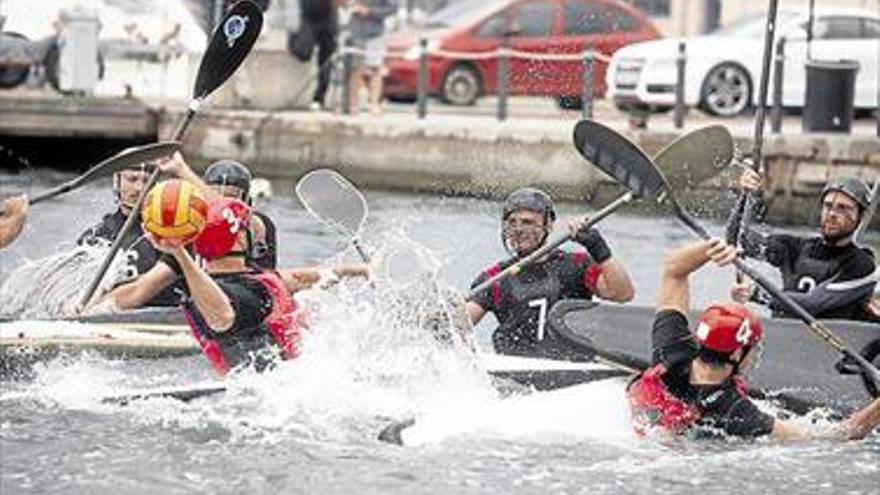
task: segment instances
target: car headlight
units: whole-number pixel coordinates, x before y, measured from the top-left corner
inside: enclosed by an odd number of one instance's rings
[[[407,60],[418,60],[421,54],[421,45],[422,44],[418,43],[411,47],[404,53],[403,58]],[[431,51],[437,49],[439,45],[439,41],[434,39],[428,41],[427,46],[427,51]]]

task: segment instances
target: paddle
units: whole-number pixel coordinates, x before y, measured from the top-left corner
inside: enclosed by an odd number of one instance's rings
[[[684,135],[668,145],[658,154],[657,159],[663,163],[663,167],[669,170],[685,170],[677,175],[682,184],[697,184],[713,176],[731,161],[733,154],[733,141],[729,132],[723,126],[710,126]],[[608,173],[630,190],[589,217],[583,228],[588,229],[634,199],[642,197],[654,198],[659,191],[658,184],[630,180],[632,176],[626,166],[613,166],[612,163],[631,163],[633,167],[654,167],[648,162],[639,162],[641,150],[633,150],[630,142],[617,140],[603,143],[603,132],[596,134],[579,123],[574,130],[574,145],[588,161],[600,160],[609,165]],[[569,234],[548,243],[539,249],[520,259],[475,287],[468,293],[471,298],[506,277],[517,274],[525,267],[549,253],[572,238]]]
[[[177,142],[159,142],[126,149],[92,167],[80,176],[48,190],[37,194],[29,199],[29,203],[33,205],[53,198],[101,178],[133,166],[173,154],[181,145]]]
[[[759,85],[758,102],[756,113],[754,136],[750,167],[756,172],[761,173],[764,168],[762,152],[770,68],[777,17],[778,0],[771,0],[769,6],[765,25],[764,42],[762,62],[762,70]],[[738,224],[735,237],[736,245],[742,246],[743,237],[754,214],[757,193],[746,189],[739,196],[737,202],[734,206],[729,222]],[[727,238],[728,242],[732,243],[735,239]],[[732,224],[727,230],[732,232]],[[736,278],[741,279],[739,271]],[[730,237],[734,237],[731,232]]]
[[[305,174],[296,184],[295,191],[298,197],[308,212],[320,221],[334,230],[351,239],[353,245],[364,262],[370,262],[370,257],[360,243],[359,238],[368,213],[368,209],[365,199],[358,189],[339,173],[329,169],[316,169]]]
[[[198,398],[218,394],[226,391],[227,387],[223,382],[209,382],[204,384],[180,387],[162,388],[105,397],[99,401],[108,404],[126,405],[133,401],[166,398],[178,400],[185,402]]]
[[[692,187],[700,184],[714,177],[729,165],[734,157],[734,142],[728,129],[720,125],[712,125],[683,134],[666,146],[654,156],[654,161],[674,189],[678,190]]]
[[[638,183],[652,184],[652,189],[660,191],[657,195],[660,201],[671,207],[673,213],[685,226],[702,239],[707,240],[711,238],[708,232],[679,204],[664,177],[650,159],[633,144],[624,137],[603,125],[593,121],[586,120],[578,123],[576,131],[580,128],[582,133],[586,133],[600,135],[602,144],[607,147],[624,148],[623,142],[628,143],[631,157],[629,161],[592,160],[593,153],[588,147],[582,154],[604,171],[615,178],[622,177],[628,180],[623,185]],[[856,362],[863,371],[863,376],[871,379],[875,384],[880,384],[880,371],[829,330],[826,326],[811,315],[773,283],[738,257],[733,263],[742,273],[748,276],[800,318],[814,334],[844,356]],[[620,167],[628,168],[629,174],[621,173]]]
[[[246,57],[261,31],[263,19],[259,7],[249,0],[242,0],[235,4],[226,15],[213,34],[200,65],[193,91],[193,97],[188,106],[186,113],[173,135],[172,141],[180,141],[199,109],[204,99],[232,75]],[[126,221],[118,233],[95,277],[84,293],[79,304],[80,309],[86,307],[104,276],[110,264],[137,220],[146,195],[158,178],[160,170],[156,169],[151,175]]]

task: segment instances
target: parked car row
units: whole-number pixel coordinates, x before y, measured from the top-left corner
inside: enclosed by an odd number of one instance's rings
[[[659,37],[659,33],[646,16],[627,4],[614,0],[510,0],[486,6],[480,1],[475,9],[456,4],[432,17],[422,32],[413,30],[394,34],[385,43],[389,53],[403,53],[402,57],[389,59],[388,66],[389,72],[385,82],[385,95],[394,100],[415,100],[418,84],[419,35],[427,37],[429,50],[474,53],[475,59],[456,59],[432,55],[428,56],[428,92],[451,104],[470,105],[482,94],[493,94],[498,88],[498,58],[479,58],[478,55],[498,50],[506,36],[513,50],[538,54],[581,54],[587,46],[608,56],[627,44]],[[540,61],[517,57],[509,59],[509,94],[576,97],[581,94],[583,82],[583,65],[580,60],[564,61]],[[601,97],[605,91],[605,62],[597,61],[593,73],[594,93]]]
[[[734,116],[757,104],[766,14],[746,18],[708,35],[679,39],[665,39],[630,45],[616,52],[607,73],[609,95],[619,107],[636,107],[652,110],[664,110],[672,107],[675,101],[676,63],[679,40],[686,45],[686,68],[684,100],[688,106],[697,106],[711,114],[721,116]],[[855,108],[860,109],[878,108],[878,56],[880,52],[880,18],[879,14],[858,10],[837,8],[817,11],[813,26],[813,38],[810,44],[811,57],[816,60],[856,60],[860,65],[855,84]],[[804,105],[806,83],[804,63],[807,59],[807,35],[808,13],[803,11],[779,11],[777,23],[777,38],[785,37],[782,103],[784,107],[797,108]]]
[[[480,95],[495,94],[498,88],[498,59],[483,56],[500,48],[506,36],[511,49],[541,55],[553,54],[572,55],[592,49],[612,57],[610,63],[596,58],[593,68],[593,95],[611,97],[620,108],[662,111],[674,106],[678,45],[681,40],[686,46],[685,103],[718,116],[735,116],[757,103],[757,85],[761,68],[765,14],[748,17],[708,35],[676,39],[661,39],[658,31],[642,12],[619,0],[508,0],[487,5],[480,0],[454,3],[429,18],[423,27],[390,34],[386,41],[387,52],[398,55],[389,59],[384,94],[394,101],[412,101],[417,97],[419,61],[419,38],[427,38],[429,52],[443,51],[465,54],[462,58],[428,54],[428,93],[454,105],[472,105]],[[856,80],[855,108],[878,108],[878,55],[880,51],[880,15],[869,11],[835,8],[817,11],[810,50],[813,60],[853,59],[861,65]],[[583,81],[584,68],[580,60],[552,61],[514,57],[509,60],[508,92],[512,94],[557,97],[561,105],[579,102]],[[807,58],[807,11],[779,11],[777,36],[786,38],[783,105],[794,108],[803,106],[806,85],[804,63]]]

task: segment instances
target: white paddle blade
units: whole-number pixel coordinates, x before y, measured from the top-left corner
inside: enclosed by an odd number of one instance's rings
[[[335,171],[327,169],[316,169],[303,176],[296,185],[295,191],[299,199],[307,210],[322,222],[334,229],[349,237],[356,238],[359,234],[367,215],[367,206],[364,196],[347,179]]]

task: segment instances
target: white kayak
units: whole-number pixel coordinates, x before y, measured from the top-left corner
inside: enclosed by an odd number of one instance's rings
[[[191,355],[200,352],[199,347],[186,328],[173,325],[156,324],[132,325],[128,323],[86,323],[74,321],[42,320],[20,320],[0,323],[0,376],[26,373],[33,363],[50,359],[63,354],[77,354],[85,352],[94,352],[110,358],[164,358]]]

